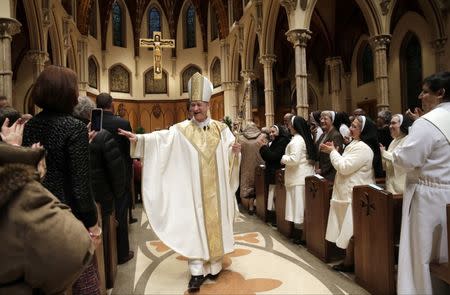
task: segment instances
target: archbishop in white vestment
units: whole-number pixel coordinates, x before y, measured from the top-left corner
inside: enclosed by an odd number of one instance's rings
[[[193,114],[193,118],[174,125],[170,129],[142,135],[137,135],[121,130],[120,133],[132,140],[131,151],[132,157],[141,158],[143,163],[142,184],[143,203],[152,229],[162,242],[178,253],[188,258],[189,268],[192,276],[188,286],[188,292],[197,292],[206,278],[216,278],[222,267],[222,257],[234,250],[233,224],[237,208],[235,196],[239,180],[240,146],[226,124],[210,119],[207,114],[209,106],[208,102],[212,91],[212,84],[204,77],[199,74],[194,74],[188,85],[191,100],[190,109]]]

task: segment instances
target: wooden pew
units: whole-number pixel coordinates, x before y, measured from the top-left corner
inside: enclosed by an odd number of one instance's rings
[[[285,168],[276,171],[275,180],[276,184],[275,193],[275,207],[277,226],[278,231],[288,238],[291,237],[294,226],[293,222],[285,220],[286,198],[286,191],[284,183],[284,176]]]
[[[447,263],[430,263],[430,270],[431,274],[446,282],[448,284],[450,284],[450,262],[445,262]],[[446,204],[447,220],[447,236],[448,254],[449,260],[450,258],[450,204]]]
[[[118,224],[115,217],[115,210],[109,217],[109,220],[108,224],[109,232],[107,237],[104,237],[105,240],[107,240],[107,246],[108,248],[105,254],[105,265],[106,287],[108,289],[113,288],[117,272],[117,267],[118,263],[117,258],[117,228]]]
[[[103,234],[101,238],[101,242],[98,246],[95,251],[95,257],[96,261],[97,269],[99,273],[100,285],[100,291],[102,295],[106,294],[106,285],[105,264],[104,247],[104,243],[108,242],[104,240]],[[102,224],[101,205],[98,203],[96,203],[97,207],[97,210],[99,225],[102,229]]]
[[[266,186],[265,179],[265,165],[260,165],[255,168],[255,184],[256,206],[256,214],[262,221],[267,222],[267,207],[268,191],[268,187]]]
[[[344,255],[344,251],[336,247],[334,243],[330,243],[325,239],[330,205],[330,200],[332,192],[332,184],[320,175],[313,175],[305,178],[305,216],[306,246],[307,250],[320,259],[325,262],[329,262],[334,258]]]
[[[402,195],[393,195],[389,192],[375,185],[354,186],[352,207],[353,211],[355,270],[355,281],[371,293],[376,294],[396,294],[395,257],[396,245],[399,239],[402,209]]]

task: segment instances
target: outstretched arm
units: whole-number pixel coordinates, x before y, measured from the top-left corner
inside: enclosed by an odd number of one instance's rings
[[[127,138],[131,143],[137,143],[137,138],[136,134],[129,131],[124,130],[120,128],[118,128],[118,134],[123,136]]]

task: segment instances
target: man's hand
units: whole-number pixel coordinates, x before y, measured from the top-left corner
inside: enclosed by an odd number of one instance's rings
[[[18,146],[22,145],[23,134],[24,126],[26,124],[23,124],[21,119],[16,120],[16,122],[10,127],[8,127],[9,122],[9,118],[6,118],[1,128],[0,136],[1,136],[2,141],[8,144],[14,145],[18,145]]]
[[[135,143],[137,142],[137,138],[136,134],[133,133],[122,129],[120,127],[118,130],[118,134],[125,137],[129,139],[130,142]]]
[[[234,143],[232,146],[232,152],[235,154],[239,154],[241,151],[241,144],[239,143]]]

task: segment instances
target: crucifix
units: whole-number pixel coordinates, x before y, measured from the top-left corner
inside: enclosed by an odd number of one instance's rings
[[[140,38],[140,47],[149,47],[154,49],[153,53],[154,65],[154,79],[162,79],[162,55],[161,48],[175,48],[175,39],[161,39],[161,32],[156,32],[156,30],[153,34],[153,39]]]

